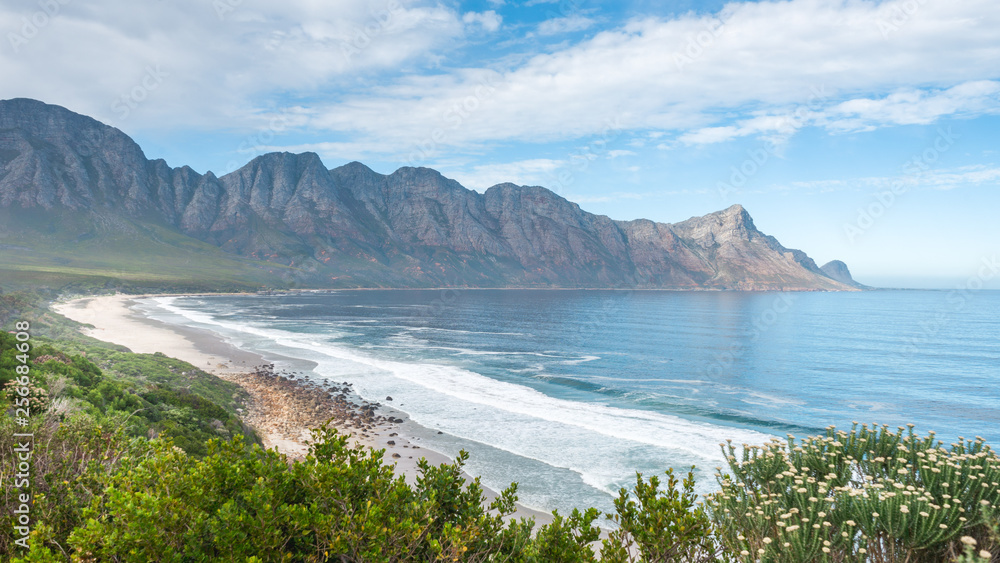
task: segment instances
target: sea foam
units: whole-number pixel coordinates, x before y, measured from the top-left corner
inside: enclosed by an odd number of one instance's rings
[[[177,305],[174,297],[151,299],[161,309],[217,331],[231,340],[244,341],[248,335],[276,345],[279,353],[316,362],[315,374],[334,381],[350,381],[360,396],[373,402],[392,395],[393,407],[404,412],[419,425],[475,443],[481,443],[516,456],[574,472],[591,488],[610,495],[633,478],[635,471],[659,472],[666,467],[712,467],[725,464],[718,443],[729,438],[736,443],[765,443],[771,436],[755,431],[697,421],[651,411],[556,398],[526,386],[494,379],[460,366],[429,362],[404,362],[379,356],[377,351],[344,345],[335,334],[302,333],[255,323],[222,320],[210,314]]]

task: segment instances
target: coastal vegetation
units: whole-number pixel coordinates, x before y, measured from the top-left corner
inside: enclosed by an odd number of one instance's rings
[[[240,423],[241,389],[183,362],[158,354],[138,354],[80,339],[32,338],[31,424],[27,429],[14,425],[12,387],[19,361],[15,336],[0,331],[0,402],[6,415],[0,419],[0,496],[0,552],[4,561],[31,562],[80,561],[320,561],[383,562],[412,561],[611,562],[877,562],[1000,561],[1000,457],[980,438],[947,444],[913,429],[860,425],[801,440],[789,439],[754,447],[722,446],[729,466],[718,473],[718,492],[700,500],[692,475],[636,476],[635,485],[620,491],[613,513],[604,515],[591,508],[558,515],[542,527],[515,515],[516,484],[489,502],[478,479],[467,479],[462,472],[467,456],[463,453],[452,464],[421,464],[418,479],[410,484],[383,462],[383,452],[349,444],[348,437],[329,427],[316,428],[308,456],[298,461],[261,447],[252,429]],[[15,433],[34,433],[31,476],[33,530],[28,551],[14,544],[15,507]]]
[[[917,436],[912,425],[892,430],[886,426],[854,425],[849,432],[828,427],[826,434],[797,441],[792,437],[765,445],[740,448],[728,443],[724,448],[730,471],[718,475],[720,490],[706,500],[720,542],[741,561],[796,562],[800,561],[915,562],[953,561],[960,556],[998,561],[997,525],[1000,514],[1000,457],[980,438],[958,441],[946,446],[932,434]]]

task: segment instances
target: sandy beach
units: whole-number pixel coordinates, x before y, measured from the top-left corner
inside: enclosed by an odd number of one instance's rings
[[[451,459],[437,452],[422,448],[400,433],[397,425],[378,415],[368,415],[367,404],[349,397],[349,390],[336,386],[320,389],[304,381],[295,381],[290,374],[267,373],[258,367],[269,365],[263,357],[231,346],[209,331],[171,325],[147,318],[129,307],[138,296],[115,295],[83,298],[52,305],[54,311],[73,320],[94,327],[83,330],[87,336],[124,346],[137,353],[161,353],[187,362],[222,379],[238,384],[250,393],[251,401],[243,414],[244,420],[256,429],[266,447],[276,449],[292,458],[302,458],[308,450],[309,430],[330,419],[339,432],[351,436],[351,442],[386,450],[385,459],[412,482],[417,472],[416,462],[423,457],[433,464],[448,463]],[[337,393],[333,399],[325,398],[330,391]]]
[[[415,482],[418,472],[417,462],[424,457],[433,465],[453,462],[450,458],[438,452],[421,447],[410,437],[406,436],[392,415],[376,414],[369,404],[350,396],[350,389],[333,384],[321,385],[277,371],[263,357],[234,347],[210,331],[167,324],[147,317],[130,308],[140,296],[116,295],[81,298],[51,305],[54,312],[91,327],[83,330],[84,334],[100,340],[124,346],[137,353],[161,353],[187,362],[222,379],[238,384],[246,390],[252,399],[240,416],[257,431],[267,449],[273,448],[293,459],[301,459],[308,450],[310,430],[329,420],[339,432],[352,436],[350,442],[385,450],[384,460],[411,483]],[[549,514],[519,506],[515,517],[534,517],[539,526],[552,520]],[[483,488],[489,500],[496,497],[496,492]]]

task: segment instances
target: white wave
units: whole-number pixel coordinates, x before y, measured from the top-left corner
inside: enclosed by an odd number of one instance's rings
[[[753,405],[764,406],[787,406],[791,405],[798,406],[802,406],[807,403],[801,400],[784,397],[780,397],[757,392],[747,392],[742,398],[742,402]]]
[[[526,333],[510,332],[477,331],[476,331],[438,327],[414,326],[403,326],[404,329],[415,331],[430,331],[456,333],[467,334],[483,334],[498,335],[521,336],[532,336]]]
[[[533,364],[527,367],[519,369],[509,369],[508,371],[512,373],[526,373],[535,372],[541,375],[541,372],[544,372],[545,366],[541,364]]]
[[[614,376],[610,376],[590,375],[590,379],[599,379],[617,382],[631,382],[646,383],[650,382],[663,383],[674,383],[686,385],[705,385],[713,383],[707,380],[687,379],[659,378],[626,378]]]
[[[361,396],[372,401],[391,394],[394,398],[394,407],[407,413],[414,422],[449,434],[578,473],[586,484],[613,495],[618,485],[637,470],[636,463],[645,463],[647,469],[696,464],[705,467],[724,464],[717,443],[729,438],[738,443],[763,443],[771,437],[759,432],[689,420],[667,414],[557,398],[522,385],[496,380],[457,366],[389,360],[332,342],[321,334],[303,334],[279,329],[214,319],[211,315],[176,306],[172,298],[156,298],[159,307],[195,322],[233,332],[258,336],[282,347],[300,350],[295,356],[318,362],[317,373],[331,379],[351,381]]]
[[[424,350],[441,350],[453,352],[459,355],[482,356],[527,356],[553,358],[558,356],[536,352],[507,351],[487,350],[479,350],[467,348],[443,346],[437,346],[425,344],[426,341],[418,339],[411,339],[418,344],[414,346]],[[404,340],[401,336],[399,340]]]
[[[586,355],[581,358],[566,360],[559,362],[560,364],[569,365],[578,365],[584,363],[601,359],[601,356],[591,355]]]

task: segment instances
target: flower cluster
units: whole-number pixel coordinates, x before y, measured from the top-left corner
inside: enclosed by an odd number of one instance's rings
[[[977,536],[989,544],[989,530],[1000,502],[1000,459],[981,438],[959,441],[947,448],[933,436],[918,437],[911,426],[894,432],[885,426],[854,425],[850,432],[828,428],[825,435],[801,440],[773,441],[765,445],[736,447],[731,442],[722,446],[729,463],[729,472],[717,474],[721,490],[706,500],[728,552],[741,554],[743,561],[840,561],[943,560],[944,554],[955,552],[961,536]]]
[[[28,388],[28,393],[25,397],[28,401],[29,412],[33,415],[42,412],[46,407],[49,401],[48,391],[45,388],[37,384],[34,380],[30,380],[27,386],[23,386],[17,383],[16,380],[10,380],[3,386],[2,390],[5,394],[8,400],[13,403],[14,399],[22,397],[15,389],[24,388]]]

